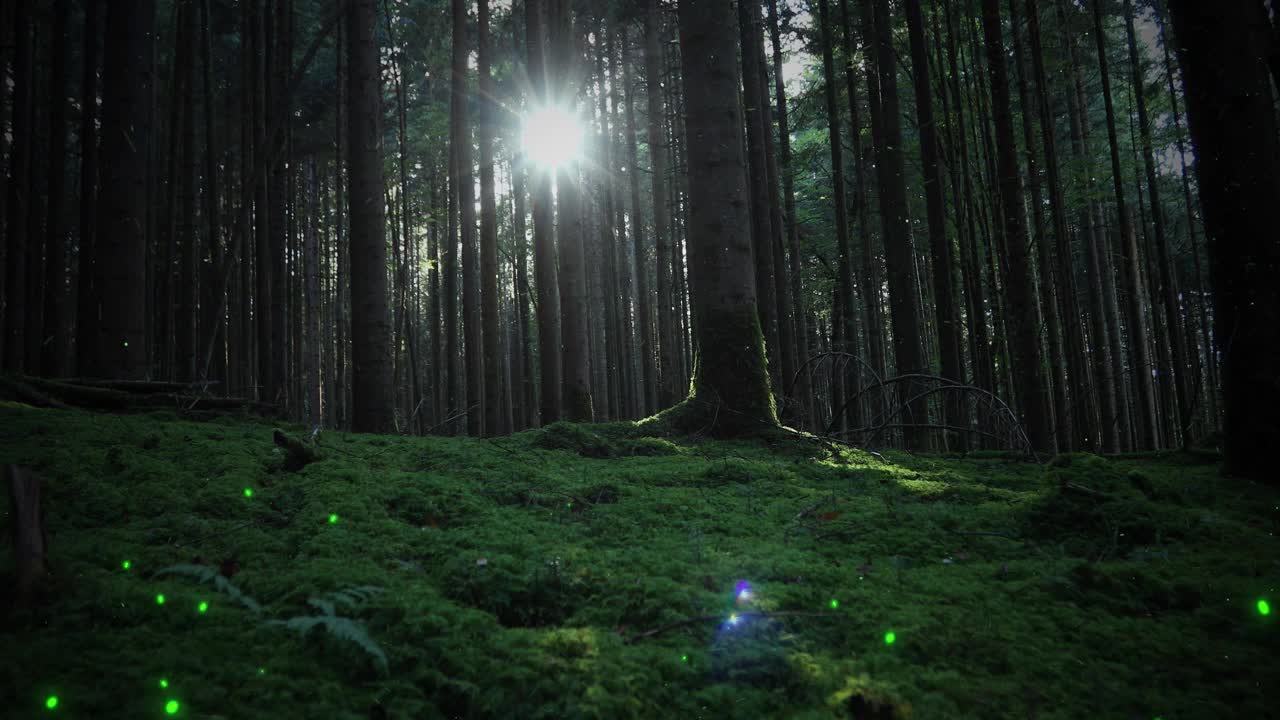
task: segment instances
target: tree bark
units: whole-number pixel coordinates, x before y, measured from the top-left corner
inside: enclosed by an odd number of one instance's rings
[[[391,384],[391,356],[386,269],[387,265],[382,193],[383,187],[381,144],[381,102],[379,54],[374,32],[377,15],[376,0],[351,0],[347,10],[349,89],[348,105],[351,230],[350,248],[352,315],[352,429],[357,432],[389,432],[392,428],[394,402]]]
[[[6,293],[5,316],[4,371],[20,373],[27,369],[27,282],[27,271],[29,247],[28,223],[32,205],[31,190],[27,182],[30,169],[33,131],[31,124],[31,105],[33,101],[32,39],[32,0],[14,0],[12,33],[14,37],[12,73],[12,145],[9,160],[9,174],[6,227],[5,286]],[[113,58],[113,66],[120,65],[119,59]],[[113,50],[120,51],[113,43]]]
[[[101,306],[101,376],[112,379],[142,379],[148,375],[146,325],[146,266],[148,155],[152,141],[150,119],[152,71],[151,58],[154,35],[154,0],[107,2],[103,81],[102,128],[102,190],[98,207],[98,255],[101,274],[98,290]]]
[[[1003,228],[1007,244],[1006,307],[1012,310],[1007,323],[1012,332],[1013,370],[1022,421],[1034,451],[1055,451],[1054,438],[1049,426],[1051,409],[1042,371],[1043,358],[1038,333],[1039,315],[1030,274],[1027,232],[1023,197],[1019,179],[1007,71],[1000,20],[998,0],[982,0],[982,20],[988,59],[996,133],[996,144]]]
[[[722,30],[731,10],[729,0],[680,0],[678,7],[689,148],[690,239],[694,321],[698,352],[690,398],[673,412],[673,419],[693,420],[703,427],[710,417],[713,432],[723,435],[741,434],[776,424],[760,325],[757,316],[746,187],[742,115],[738,104],[735,50],[732,36]]]
[[[497,435],[506,431],[501,401],[502,377],[501,329],[499,323],[498,294],[497,215],[495,191],[493,138],[495,123],[493,107],[494,83],[490,69],[489,0],[478,0],[478,32],[479,112],[478,133],[480,156],[481,211],[480,240],[481,310],[484,341],[484,431],[486,435]]]
[[[646,0],[644,24],[645,45],[644,58],[648,107],[647,121],[649,150],[651,161],[651,179],[657,270],[657,340],[659,361],[657,371],[657,402],[659,407],[667,407],[676,401],[679,359],[676,352],[677,342],[675,331],[673,280],[671,274],[670,218],[668,203],[667,172],[668,152],[663,131],[664,110],[661,83],[660,23],[658,0]]]
[[[1250,31],[1264,21],[1255,3],[1204,4],[1187,0],[1169,1],[1186,90],[1186,108],[1197,165],[1214,292],[1216,335],[1222,355],[1226,472],[1274,484],[1274,449],[1280,445],[1280,427],[1274,411],[1280,403],[1280,387],[1274,369],[1280,365],[1280,283],[1280,244],[1275,243],[1274,230],[1280,222],[1280,143],[1271,89],[1259,42]]]

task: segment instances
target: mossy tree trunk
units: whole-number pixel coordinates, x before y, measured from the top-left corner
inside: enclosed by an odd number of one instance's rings
[[[678,7],[682,73],[685,91],[690,202],[688,233],[692,278],[694,323],[698,350],[690,397],[669,415],[675,422],[709,428],[716,434],[734,436],[777,424],[769,382],[763,338],[757,311],[750,227],[748,212],[742,112],[738,103],[736,50],[732,35],[724,32],[723,23],[733,13],[729,0],[681,0]]]

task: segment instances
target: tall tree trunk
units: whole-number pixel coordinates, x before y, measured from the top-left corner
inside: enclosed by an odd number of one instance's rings
[[[69,51],[68,34],[71,12],[69,0],[55,0],[53,8],[52,44],[49,76],[49,138],[48,195],[46,203],[46,269],[44,306],[45,338],[41,345],[41,366],[48,375],[67,376],[71,369],[71,321],[69,302],[67,243],[67,226],[65,209],[67,121],[65,89],[68,83],[67,58]]]
[[[626,128],[625,133],[631,206],[632,231],[634,246],[634,267],[636,287],[636,321],[639,328],[639,359],[641,370],[641,380],[639,414],[645,417],[658,409],[657,370],[654,344],[652,312],[653,299],[649,290],[648,275],[649,265],[644,221],[641,209],[640,174],[638,166],[637,135],[634,102],[637,93],[635,80],[632,75],[629,48],[625,26],[622,37],[622,47],[624,75]]]
[[[581,170],[575,159],[555,171],[560,260],[561,324],[563,358],[563,411],[566,420],[589,423],[593,418],[586,273],[584,246],[586,231]],[[551,0],[548,13],[549,43],[558,77],[555,90],[563,109],[574,113],[578,89],[580,55],[577,36],[568,0]]]
[[[27,282],[36,280],[27,277],[28,252],[38,252],[38,247],[31,247],[28,226],[32,206],[31,189],[26,180],[30,172],[33,131],[31,124],[34,74],[32,64],[32,0],[14,0],[13,15],[14,49],[12,71],[12,148],[10,153],[6,227],[5,287],[6,291],[5,316],[4,371],[20,373],[27,369]],[[112,58],[112,70],[118,69],[122,58]],[[113,43],[112,50],[127,57],[128,54]],[[145,188],[145,171],[140,178]],[[141,337],[136,340],[139,346],[144,343]]]
[[[468,59],[471,52],[467,27],[467,1],[452,0],[453,33],[451,131],[454,162],[454,174],[462,252],[462,282],[463,330],[466,383],[465,404],[467,434],[476,436],[483,433],[483,356],[476,260],[476,227],[473,150],[467,85]]]
[[[675,319],[672,304],[675,300],[671,272],[670,220],[668,202],[667,171],[668,150],[663,131],[664,108],[661,83],[660,20],[657,0],[646,0],[644,24],[645,46],[645,70],[648,106],[647,122],[649,151],[651,162],[651,179],[657,270],[657,340],[658,348],[657,402],[659,407],[667,407],[676,401],[679,358],[676,352]]]
[[[953,261],[951,255],[951,242],[946,230],[945,202],[938,164],[939,146],[933,108],[928,57],[920,0],[906,0],[904,6],[911,49],[914,85],[926,197],[926,205],[932,260],[932,275],[942,376],[958,383],[963,382],[960,322],[955,302]],[[960,428],[965,422],[959,395],[947,396],[944,406],[944,424]]]
[[[835,329],[842,342],[836,345],[838,352],[855,353],[853,341],[856,335],[852,262],[850,245],[843,158],[843,149],[839,131],[840,115],[837,103],[837,78],[834,67],[832,23],[827,0],[819,0],[819,16],[827,118],[832,174],[832,191],[836,222],[837,250],[837,301],[841,323]],[[843,385],[843,376],[837,376],[834,383],[838,394],[843,395],[847,392]],[[833,397],[834,411],[846,405],[847,397]],[[845,423],[835,419],[835,425],[844,427]],[[863,242],[869,242],[869,238],[863,236]]]
[[[1178,310],[1179,294],[1166,238],[1165,221],[1155,166],[1150,127],[1145,96],[1145,78],[1139,57],[1132,0],[1125,0],[1126,27],[1132,76],[1142,143],[1142,153],[1150,203],[1160,285],[1151,296],[1162,306],[1169,340],[1165,345],[1169,360],[1161,370],[1161,379],[1168,379],[1172,373],[1172,382],[1169,389],[1175,393],[1177,414],[1173,419],[1174,428],[1181,434],[1183,447],[1188,440],[1187,425],[1190,413],[1189,405],[1190,389],[1184,358],[1186,343]],[[1171,445],[1176,438],[1170,437],[1168,441]]]
[[[1064,352],[1061,326],[1063,321],[1058,311],[1057,294],[1058,280],[1055,276],[1051,245],[1046,229],[1039,164],[1035,143],[1034,125],[1039,109],[1031,103],[1021,38],[1018,0],[1009,0],[1008,4],[1012,31],[1016,78],[1021,115],[1024,150],[1027,163],[1027,186],[1032,214],[1036,253],[1040,312],[1045,322],[1049,363],[1045,381],[1050,385],[1054,423],[1053,432],[1059,452],[1071,449],[1073,429],[1067,392],[1067,363]]]
[[[96,222],[98,190],[98,78],[102,4],[97,0],[85,0],[85,11],[82,85],[81,90],[80,147],[81,153],[80,182],[79,251],[77,284],[76,341],[77,373],[82,377],[92,377],[98,374],[99,339],[99,296],[96,286],[98,273],[96,245],[97,227]]]
[[[387,303],[386,250],[382,194],[383,187],[381,145],[381,103],[379,51],[374,34],[377,14],[376,0],[352,0],[347,9],[349,88],[348,106],[351,225],[352,371],[352,429],[357,432],[389,432],[392,428],[394,401],[391,384],[391,333]]]
[[[179,241],[179,281],[176,290],[176,322],[174,327],[176,343],[175,378],[181,382],[195,381],[196,371],[198,246],[196,207],[198,165],[195,150],[195,44],[198,31],[198,19],[194,0],[185,0],[181,9],[181,22],[185,39],[178,51],[177,61],[182,95],[181,127],[173,129],[180,132],[182,156],[180,186],[180,208],[182,219]]]
[[[503,420],[501,397],[502,356],[500,346],[501,334],[498,307],[497,217],[494,178],[493,136],[495,129],[494,110],[494,84],[490,69],[489,7],[488,0],[478,0],[478,41],[479,103],[478,133],[480,156],[481,211],[480,244],[481,311],[484,342],[484,432],[488,435],[503,434],[507,429]]]
[[[1280,443],[1280,427],[1274,416],[1280,402],[1280,385],[1276,381],[1275,368],[1280,365],[1280,284],[1280,245],[1274,241],[1274,229],[1280,222],[1280,144],[1272,94],[1260,46],[1252,30],[1264,21],[1255,3],[1204,4],[1187,0],[1170,0],[1179,57],[1184,73],[1187,111],[1204,210],[1214,294],[1216,334],[1223,357],[1223,385],[1226,470],[1231,474],[1275,484],[1273,451]]]
[[[1135,382],[1137,410],[1135,414],[1136,442],[1144,449],[1156,448],[1158,444],[1154,394],[1147,340],[1147,326],[1141,300],[1141,265],[1137,255],[1136,242],[1131,242],[1134,231],[1132,220],[1125,198],[1113,102],[1111,94],[1108,61],[1100,0],[1093,0],[1094,33],[1096,41],[1111,159],[1112,172],[1118,218],[1121,261],[1124,266],[1121,276],[1126,302],[1126,325],[1128,332],[1128,352]]]
[[[778,319],[776,315],[777,302],[774,278],[769,190],[764,146],[766,129],[761,116],[767,101],[762,95],[759,80],[761,59],[756,51],[758,44],[758,9],[752,0],[737,2],[739,32],[742,57],[743,100],[748,154],[748,177],[753,255],[755,270],[757,307],[764,336],[772,386],[779,387],[783,377]]]
[[[540,416],[543,426],[561,419],[563,405],[562,388],[563,373],[561,335],[561,304],[556,253],[551,173],[536,168],[533,178],[533,210],[534,262],[539,340],[540,398]],[[545,0],[525,0],[526,28],[529,74],[536,105],[544,107],[550,104],[546,73],[546,27]]]
[[[879,116],[880,137],[876,138],[876,163],[880,188],[881,218],[886,251],[896,371],[899,375],[927,371],[921,344],[921,323],[917,297],[917,275],[909,228],[898,97],[896,56],[892,44],[892,21],[887,0],[874,0],[874,25],[879,86],[879,108],[873,106],[873,114],[878,112]],[[907,424],[928,423],[927,406],[921,398],[904,406],[901,422]],[[929,436],[913,428],[904,430],[904,439],[908,448],[929,448]]]
[[[996,143],[1003,228],[1007,243],[1006,307],[1012,311],[1007,323],[1012,333],[1013,371],[1022,419],[1033,450],[1052,452],[1056,449],[1049,425],[1051,408],[1042,372],[1043,358],[1038,334],[1039,318],[1031,275],[1024,204],[1018,171],[1007,71],[1000,20],[998,0],[982,0],[982,21],[988,58],[996,133]]]
[[[780,174],[782,183],[784,228],[790,260],[790,292],[797,352],[795,365],[798,370],[812,355],[809,345],[809,328],[806,308],[803,278],[803,261],[801,257],[796,213],[789,116],[782,68],[783,64],[780,31],[776,0],[768,0],[768,20],[773,62],[773,74],[780,156]],[[796,393],[800,404],[799,415],[801,427],[809,427],[814,421],[812,373],[806,368],[798,378]],[[786,378],[788,388],[794,378]]]
[[[864,169],[873,164],[862,141],[862,124],[859,106],[854,58],[855,46],[849,0],[841,0],[840,6],[845,65],[844,69],[850,116],[850,133],[855,163],[853,177],[854,212],[857,218],[858,235],[861,239],[861,279],[859,283],[862,299],[868,363],[875,374],[882,378],[886,376],[884,339],[885,327],[881,297],[883,282],[871,232],[870,213]],[[866,60],[865,76],[868,84],[868,101],[873,110],[870,114],[873,123],[878,118],[879,86],[876,76],[875,47],[871,25],[864,23],[864,42],[863,53]],[[870,7],[864,5],[864,14],[869,17]]]
[[[722,27],[731,10],[729,0],[680,0],[678,7],[688,135],[701,141],[689,145],[690,237],[694,322],[697,337],[698,359],[689,400],[683,406],[693,424],[704,427],[706,418],[714,418],[713,433],[728,434],[747,433],[777,422],[770,393],[766,357],[756,307],[746,195],[743,126],[738,100],[734,41]]]
[[[102,120],[102,189],[98,209],[98,256],[101,273],[98,289],[101,306],[101,376],[114,379],[143,379],[147,373],[146,333],[146,265],[148,154],[152,140],[148,109],[151,101],[154,0],[107,2],[105,32]]]
[[[530,335],[529,318],[530,295],[528,269],[528,241],[526,223],[525,169],[518,160],[512,160],[513,231],[516,261],[515,280],[515,310],[517,314],[519,347],[512,352],[512,386],[515,424],[513,430],[518,432],[537,425],[533,376],[532,339]]]
[[[214,369],[207,375],[224,379],[225,389],[226,372],[225,333],[219,316],[223,301],[214,270],[223,266],[225,253],[222,243],[220,225],[221,206],[218,167],[219,159],[215,135],[215,108],[216,91],[213,79],[213,58],[209,10],[210,0],[200,0],[200,26],[203,78],[203,103],[205,131],[204,182],[205,190],[203,212],[205,224],[205,239],[206,255],[205,270],[201,276],[202,301],[200,327],[204,343],[213,342],[216,351]],[[203,374],[206,370],[198,368]]]

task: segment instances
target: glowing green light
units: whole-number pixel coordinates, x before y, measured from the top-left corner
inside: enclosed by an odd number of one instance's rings
[[[1261,615],[1266,616],[1270,614],[1270,607],[1268,602],[1264,599],[1259,599],[1257,603],[1257,607],[1258,611]]]
[[[832,599],[830,602],[830,607],[833,609],[837,609],[839,605],[839,603],[837,599]]]
[[[261,676],[266,674],[266,669],[261,667],[257,669],[257,674]]]
[[[686,655],[682,655],[681,659],[682,661],[687,663],[688,661],[688,656]]]
[[[206,613],[209,607],[208,603],[205,601],[201,601],[198,605],[198,612],[204,614],[202,613]]]
[[[129,345],[128,341],[123,341],[122,346],[125,348],[129,347]]]
[[[250,498],[253,496],[253,492],[252,488],[246,487],[244,490],[244,495],[246,498]]]
[[[330,514],[328,519],[330,524],[336,524],[338,521],[338,514]]]
[[[127,570],[131,569],[131,561],[127,560],[124,560],[121,564],[122,569]]]
[[[167,680],[162,678],[159,682],[159,686],[163,689],[167,688],[169,684]]]
[[[884,639],[885,644],[890,645],[895,643],[896,639],[896,634],[891,631],[885,634]]]
[[[163,594],[156,594],[156,601],[157,605],[161,605],[165,604],[166,599]]]
[[[180,705],[178,701],[171,699],[166,703],[165,708],[165,712],[170,715],[174,715],[179,711]]]
[[[45,702],[46,708],[51,710],[56,708],[59,704],[59,700],[57,696],[53,695],[48,697]]]

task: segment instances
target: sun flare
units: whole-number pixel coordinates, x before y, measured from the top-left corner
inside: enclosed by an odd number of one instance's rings
[[[553,107],[545,107],[534,110],[525,117],[522,132],[522,146],[530,161],[540,168],[555,170],[566,166],[580,158],[583,148],[585,131],[575,115],[561,108]]]

